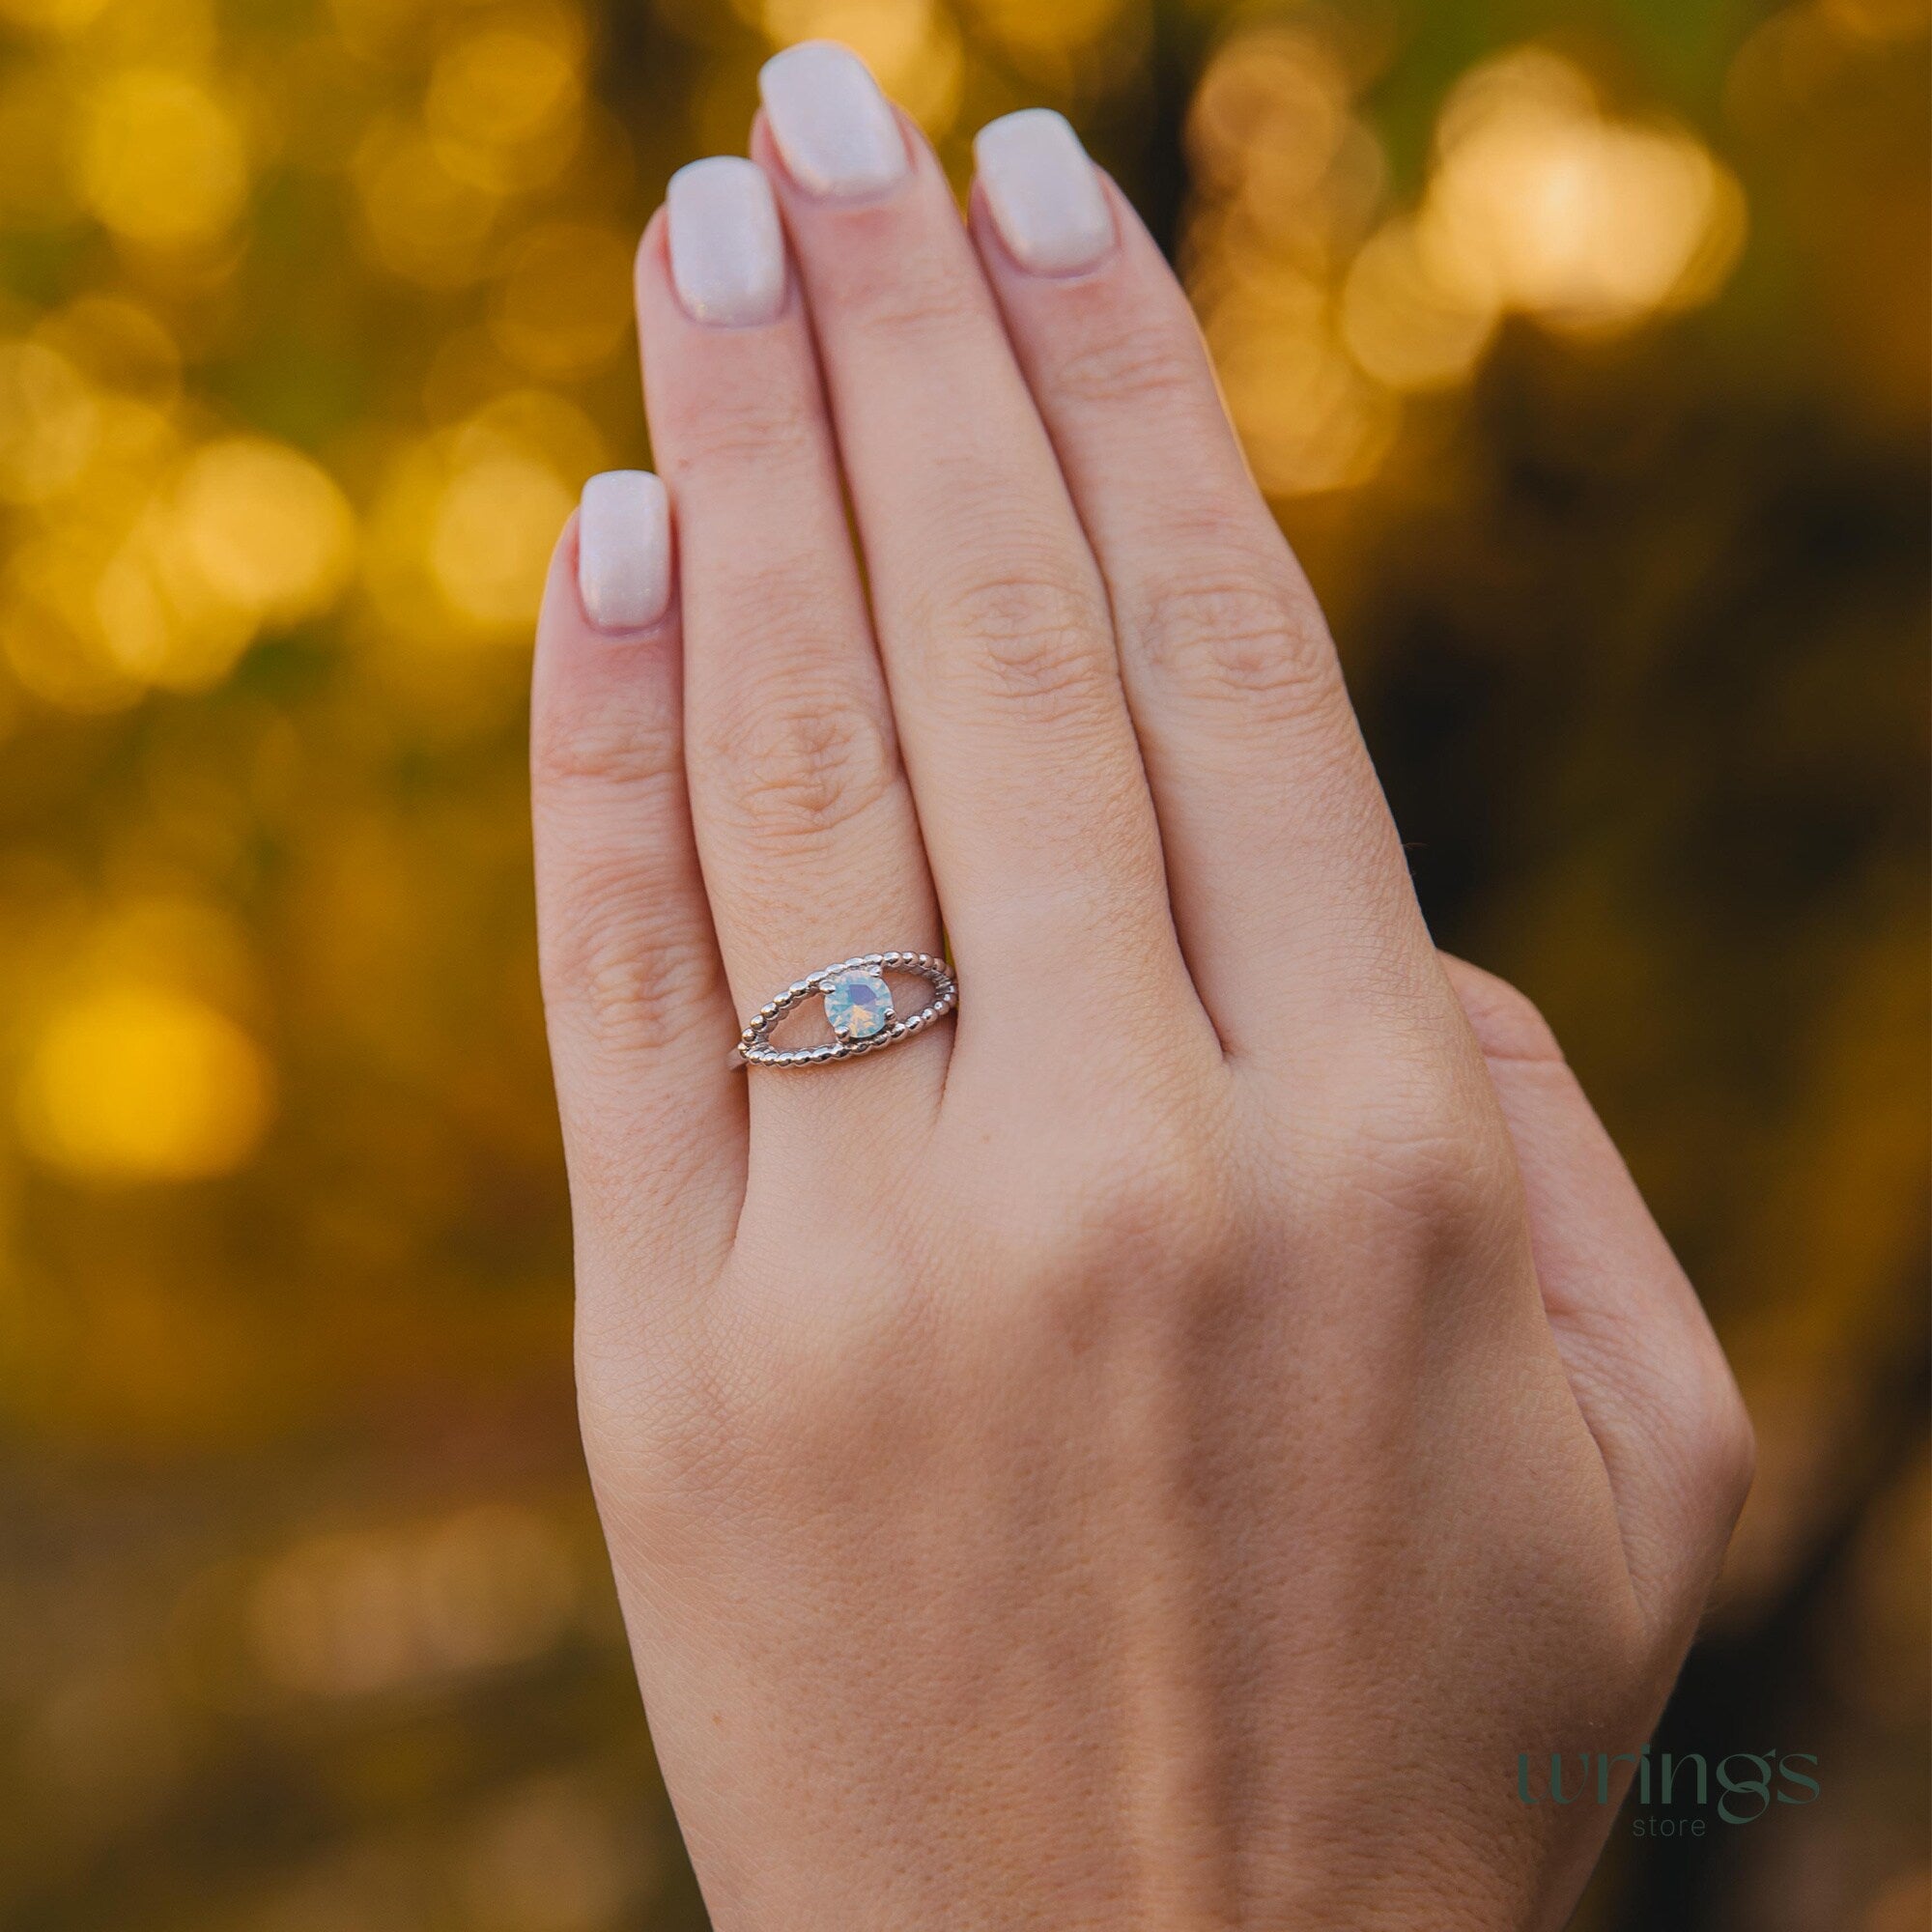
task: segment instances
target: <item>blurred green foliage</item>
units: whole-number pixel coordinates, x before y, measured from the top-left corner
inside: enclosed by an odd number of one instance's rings
[[[963,176],[974,127],[1040,99],[1071,114],[1182,263],[1256,467],[1328,605],[1437,936],[1522,983],[1546,1007],[1714,1310],[1761,1425],[1764,1476],[1665,1733],[1682,1748],[1817,1751],[1821,1801],[1698,1845],[1614,1843],[1580,1922],[1595,1927],[1900,1932],[1926,1922],[1924,1215],[1925,10],[1921,0],[1336,0],[1332,6],[1105,0],[0,0],[0,1922],[34,1932],[586,1932],[703,1922],[647,1746],[577,1451],[569,1394],[567,1221],[533,972],[522,736],[527,634],[542,559],[585,473],[647,456],[628,331],[628,249],[674,165],[744,140],[762,57],[812,32],[857,43]]]

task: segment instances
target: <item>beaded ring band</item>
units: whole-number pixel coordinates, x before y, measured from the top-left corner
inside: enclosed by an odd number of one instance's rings
[[[951,968],[943,958],[915,952],[887,952],[856,956],[809,974],[763,1006],[747,1024],[731,1053],[732,1065],[790,1067],[828,1064],[894,1045],[946,1017],[957,1005],[957,987]],[[794,1049],[778,1048],[769,1040],[772,1028],[813,995],[823,996],[825,1016],[837,1037],[833,1044]],[[905,1018],[895,1016],[891,990],[882,975],[891,970],[923,977],[934,990],[930,1004]]]

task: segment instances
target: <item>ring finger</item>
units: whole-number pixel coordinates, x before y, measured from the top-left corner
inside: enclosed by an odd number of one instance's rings
[[[804,309],[788,269],[777,213],[765,174],[749,160],[718,156],[679,171],[639,252],[638,290],[646,396],[656,456],[678,512],[685,644],[686,759],[697,845],[726,973],[740,1012],[753,1009],[792,980],[838,958],[870,951],[939,951],[938,916],[842,509],[834,447]],[[910,1040],[865,1072],[868,1104],[937,1098],[945,1049]],[[850,1095],[848,1067],[756,1077],[753,1107],[819,1116]]]

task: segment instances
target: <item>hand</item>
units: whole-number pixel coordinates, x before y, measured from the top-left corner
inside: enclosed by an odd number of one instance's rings
[[[1749,1479],[1749,1427],[1700,1309],[1536,1013],[1512,989],[1434,951],[1313,598],[1243,469],[1181,292],[1131,211],[1053,116],[1022,115],[985,130],[968,231],[930,152],[842,51],[816,44],[772,64],[752,160],[708,160],[677,177],[638,262],[647,405],[678,537],[674,586],[661,495],[649,478],[600,479],[557,552],[538,641],[533,751],[544,975],[576,1213],[582,1430],[660,1758],[720,1932],[1556,1926],[1578,1891],[1612,1812],[1520,1801],[1518,1753],[1635,1751],[1662,1708]],[[805,972],[864,951],[940,948],[942,911],[962,996],[957,1019],[868,1058],[801,1070],[726,1069],[741,1017]]]

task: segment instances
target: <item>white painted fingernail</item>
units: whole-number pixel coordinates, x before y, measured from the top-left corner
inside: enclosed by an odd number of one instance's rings
[[[669,259],[674,285],[685,310],[698,322],[727,326],[750,326],[773,321],[784,303],[785,255],[778,213],[768,179],[753,161],[736,156],[716,156],[690,163],[672,175],[667,193]]]
[[[905,177],[908,171],[904,142],[895,114],[863,62],[847,48],[831,41],[803,42],[777,54],[760,71],[759,87],[768,124],[791,177],[810,193],[837,198],[855,198],[881,192]]]
[[[1069,274],[1094,267],[1108,251],[1116,240],[1112,218],[1097,174],[1069,123],[1058,112],[1035,107],[1010,114],[984,126],[974,141],[978,175],[1002,240],[1020,266],[1042,274]]]
[[[585,612],[597,629],[614,632],[647,628],[665,615],[670,596],[670,543],[668,497],[659,477],[640,470],[615,470],[591,476],[582,488],[578,529],[578,584]]]

